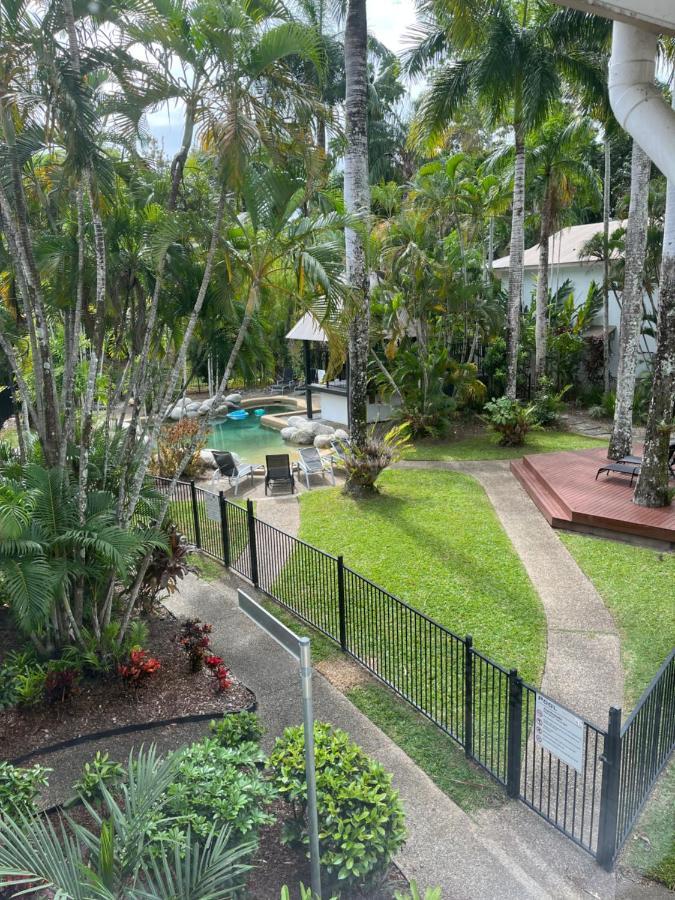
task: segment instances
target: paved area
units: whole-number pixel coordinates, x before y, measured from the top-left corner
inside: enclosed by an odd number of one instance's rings
[[[623,693],[623,673],[620,656],[620,639],[613,619],[596,590],[512,474],[507,460],[485,460],[487,461],[435,462],[408,461],[397,464],[405,468],[428,468],[463,472],[471,475],[481,483],[540,597],[547,619],[548,644],[542,690],[601,727],[606,728],[610,705],[621,706]]]
[[[410,837],[395,861],[409,879],[415,878],[422,887],[440,885],[445,900],[522,900],[526,898],[579,898],[587,896],[608,900],[617,897],[615,877],[602,871],[592,859],[519,804],[510,802],[491,823],[492,812],[470,817],[460,809],[385,735],[321,675],[315,674],[314,684],[316,715],[343,728],[392,773],[405,808]],[[179,592],[171,596],[168,606],[175,615],[195,615],[213,624],[213,642],[233,669],[258,697],[259,713],[268,730],[267,744],[288,725],[299,723],[301,716],[297,667],[284,651],[237,610],[235,589],[242,583],[228,572],[221,582],[206,583],[192,576],[185,579]]]

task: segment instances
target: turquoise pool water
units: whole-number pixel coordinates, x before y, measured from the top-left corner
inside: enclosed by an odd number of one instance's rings
[[[245,419],[235,420],[225,418],[214,420],[212,430],[207,439],[207,448],[235,452],[246,462],[264,463],[266,454],[277,453],[287,448],[278,431],[261,425],[260,418],[254,414],[253,410],[248,410],[249,414]],[[287,413],[296,412],[295,407],[275,405],[264,408],[266,413]]]

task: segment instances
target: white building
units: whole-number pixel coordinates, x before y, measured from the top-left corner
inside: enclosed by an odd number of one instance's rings
[[[582,305],[593,281],[601,288],[604,277],[603,261],[584,256],[584,249],[593,237],[603,232],[603,222],[568,227],[556,232],[549,240],[549,288],[554,293],[567,280],[571,281],[576,305]],[[526,249],[524,256],[523,306],[528,309],[535,299],[539,261],[539,244]],[[610,345],[611,357],[610,365],[614,377],[618,360],[618,334],[621,313],[620,298],[610,291],[609,300]],[[494,261],[494,271],[506,291],[509,275],[510,257],[506,256]],[[603,332],[602,309],[600,309],[586,333],[587,337],[602,337]],[[640,343],[643,357],[654,351],[654,339],[645,336]],[[624,224],[613,220],[610,224],[610,235]],[[650,309],[651,301],[645,292],[645,308]]]

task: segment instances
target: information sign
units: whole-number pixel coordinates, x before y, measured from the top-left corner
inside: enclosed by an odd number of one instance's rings
[[[204,497],[207,519],[220,522],[221,518],[220,501],[219,496],[216,494],[208,492],[204,492]]]
[[[584,739],[584,721],[566,709],[543,695],[537,694],[535,717],[535,742],[563,762],[579,772],[583,771]]]

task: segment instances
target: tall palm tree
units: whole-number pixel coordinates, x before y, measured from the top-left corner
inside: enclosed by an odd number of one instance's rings
[[[570,21],[585,22],[584,16],[573,20],[568,12],[555,12],[546,4],[511,3],[503,0],[425,0],[420,3],[421,23],[417,30],[418,45],[407,54],[406,63],[409,74],[416,75],[444,58],[449,59],[432,72],[430,87],[422,99],[414,131],[417,140],[432,139],[450,123],[459,110],[471,105],[481,108],[492,127],[509,126],[514,140],[514,167],[507,322],[508,372],[506,391],[508,396],[515,398],[523,276],[525,197],[526,141],[527,133],[541,123],[560,94],[562,76],[581,72],[593,66],[577,52],[582,29],[570,27]]]
[[[582,118],[570,118],[563,109],[552,116],[532,134],[527,143],[530,183],[537,199],[540,220],[539,235],[539,254],[536,299],[535,342],[535,377],[538,381],[546,373],[547,351],[547,308],[549,284],[549,238],[561,224],[563,215],[577,193],[583,191],[599,198],[599,180],[589,159],[594,141],[594,133],[589,121]]]
[[[355,220],[355,224],[345,230],[346,262],[346,275],[350,291],[349,360],[349,395],[348,399],[349,421],[352,439],[358,448],[364,445],[367,435],[367,370],[369,351],[370,308],[369,299],[369,279],[365,246],[365,236],[370,208],[368,157],[368,48],[366,0],[348,0],[345,28],[345,57],[346,91],[345,114],[346,146],[344,161],[344,194],[346,210]]]
[[[661,269],[659,284],[659,309],[657,323],[657,343],[650,404],[645,439],[643,461],[634,496],[634,503],[649,507],[662,507],[669,502],[669,475],[667,461],[674,426],[675,406],[675,183],[669,180],[667,190]]]
[[[633,141],[631,168],[631,180],[630,201],[625,244],[624,281],[619,339],[619,354],[614,421],[608,452],[608,458],[619,459],[631,452],[632,438],[633,405],[640,332],[643,315],[643,272],[646,254],[649,207],[649,184],[651,169],[651,161],[637,143]]]

